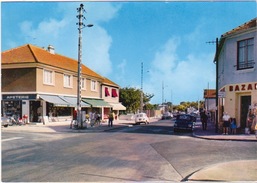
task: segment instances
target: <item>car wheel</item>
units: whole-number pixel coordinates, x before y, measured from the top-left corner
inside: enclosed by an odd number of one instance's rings
[[[8,124],[5,124],[4,126],[5,128],[8,127]]]

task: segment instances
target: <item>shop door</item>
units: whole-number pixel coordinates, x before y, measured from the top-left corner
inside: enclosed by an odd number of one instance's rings
[[[30,120],[32,120],[32,122],[38,122],[39,118],[37,117],[39,117],[38,110],[39,106],[40,108],[41,102],[39,101],[30,101]]]
[[[246,123],[248,111],[249,105],[251,105],[251,96],[241,96],[241,108],[240,112],[241,110],[240,119],[240,124],[241,128],[245,128],[246,127]]]

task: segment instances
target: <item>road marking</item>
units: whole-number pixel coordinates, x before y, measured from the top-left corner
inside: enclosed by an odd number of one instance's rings
[[[2,142],[16,140],[24,138],[22,137],[11,137],[13,138],[3,139],[2,138]]]

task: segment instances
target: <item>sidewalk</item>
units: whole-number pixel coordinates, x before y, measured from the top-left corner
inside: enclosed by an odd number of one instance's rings
[[[193,136],[200,138],[211,140],[226,140],[243,141],[256,141],[257,143],[257,139],[255,135],[256,134],[232,134],[226,135],[220,134],[215,132],[215,124],[213,123],[208,123],[207,130],[205,131],[202,130],[202,127],[200,122],[197,122],[197,124],[193,133]]]
[[[133,121],[123,120],[115,120],[113,124],[113,127],[108,127],[108,123],[106,122],[97,127],[89,127],[82,129],[70,128],[70,121],[62,122],[50,122],[44,125],[43,123],[33,123],[33,122],[26,125],[19,126],[13,125],[15,126],[9,126],[6,128],[2,127],[2,131],[20,131],[18,132],[24,131],[28,132],[55,133],[61,132],[74,133],[86,133],[101,132],[111,130],[111,129],[125,127],[133,124]]]

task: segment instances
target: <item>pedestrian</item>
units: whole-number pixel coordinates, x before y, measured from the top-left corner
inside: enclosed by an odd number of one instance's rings
[[[109,114],[108,119],[109,119],[108,123],[108,127],[112,127],[113,125],[114,113],[111,111]]]
[[[207,130],[207,126],[208,116],[204,110],[201,114],[201,115],[202,129],[205,130]]]
[[[230,121],[231,119],[227,112],[225,112],[222,118],[223,122],[223,133],[224,135],[228,135],[228,130],[230,126]]]
[[[76,124],[77,118],[77,110],[75,109],[74,109],[73,114],[72,118],[73,117],[71,121],[70,127],[72,130],[73,123]]]
[[[236,124],[236,118],[231,118],[231,122],[230,126],[231,130],[231,134],[236,134],[237,125]]]

